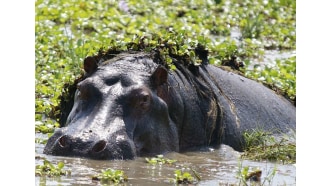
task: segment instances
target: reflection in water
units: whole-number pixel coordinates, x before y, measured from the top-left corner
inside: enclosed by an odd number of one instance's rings
[[[80,158],[53,156],[42,154],[44,145],[36,144],[36,156],[44,157],[51,162],[57,164],[60,160],[65,163],[64,169],[71,169],[71,176],[62,176],[58,178],[36,177],[35,180],[37,186],[46,185],[60,185],[64,186],[69,185],[102,185],[97,181],[92,181],[91,177],[101,172],[101,169],[113,168],[114,169],[123,170],[128,177],[129,181],[124,185],[139,185],[143,186],[152,185],[173,185],[170,180],[174,178],[174,170],[181,169],[187,171],[191,168],[197,171],[201,177],[201,181],[197,185],[228,185],[233,184],[237,185],[239,181],[236,177],[241,162],[243,167],[249,166],[251,171],[254,167],[262,170],[262,175],[261,180],[264,181],[266,176],[276,169],[276,173],[271,184],[267,183],[264,185],[295,185],[296,169],[294,165],[284,165],[267,162],[257,162],[245,160],[240,162],[239,153],[224,144],[220,149],[203,152],[171,153],[164,156],[178,161],[172,165],[153,165],[147,164],[144,158],[138,158],[135,160],[123,161],[117,160],[113,161],[95,160]],[[36,159],[36,164],[42,164],[42,160]]]

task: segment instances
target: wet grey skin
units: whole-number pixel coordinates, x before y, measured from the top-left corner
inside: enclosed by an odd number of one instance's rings
[[[276,133],[284,133],[290,130],[295,130],[296,122],[296,108],[289,101],[268,88],[259,83],[239,75],[208,64],[205,58],[200,66],[185,66],[175,60],[176,70],[169,70],[155,60],[150,53],[134,52],[136,53],[122,53],[111,59],[103,61],[98,61],[92,57],[87,57],[84,62],[85,76],[77,85],[72,109],[63,126],[55,131],[54,135],[50,137],[44,149],[44,153],[53,155],[82,157],[94,159],[133,159],[138,156],[149,156],[171,152],[181,152],[201,149],[207,147],[218,148],[222,143],[231,146],[236,150],[241,151],[244,145],[242,134],[245,130],[260,129]]]

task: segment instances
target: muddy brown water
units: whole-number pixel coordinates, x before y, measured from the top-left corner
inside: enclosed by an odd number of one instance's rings
[[[118,170],[123,170],[128,177],[128,181],[124,185],[140,186],[155,185],[159,186],[164,185],[175,185],[171,180],[175,178],[174,171],[178,169],[189,172],[193,176],[192,168],[198,173],[201,179],[196,185],[214,186],[223,185],[239,185],[240,181],[237,174],[241,167],[249,167],[249,171],[257,168],[262,171],[261,182],[265,185],[296,185],[296,169],[295,165],[285,165],[277,163],[267,162],[260,162],[240,159],[240,154],[228,146],[222,145],[220,149],[211,149],[208,151],[204,151],[180,153],[170,153],[165,155],[164,158],[174,159],[178,161],[171,165],[154,165],[148,164],[144,158],[138,158],[134,160],[94,160],[76,157],[66,157],[46,155],[42,153],[44,145],[37,143],[35,145],[36,156],[35,165],[43,164],[43,160],[39,157],[43,157],[55,165],[60,161],[65,163],[64,170],[71,170],[71,175],[54,178],[44,177],[35,177],[35,186],[41,186],[45,185],[49,186],[53,185],[60,186],[72,186],[103,185],[98,181],[93,181],[92,176],[101,173],[102,169],[112,168]],[[267,176],[275,169],[275,175],[271,180],[271,184],[267,180]],[[41,138],[46,139],[47,137],[41,134],[36,134],[36,138]]]

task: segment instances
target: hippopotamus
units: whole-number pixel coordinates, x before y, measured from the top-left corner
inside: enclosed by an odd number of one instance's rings
[[[172,69],[154,52],[140,52],[126,51],[107,55],[107,57],[93,56],[86,57],[84,61],[84,76],[76,83],[73,105],[62,127],[58,128],[49,139],[44,149],[44,153],[52,155],[84,157],[84,158],[113,160],[118,159],[127,160],[142,156],[150,156],[172,152],[183,152],[209,148],[219,148],[221,144],[226,144],[238,151],[242,151],[244,144],[243,132],[258,129],[275,133],[283,133],[296,129],[296,112],[295,105],[282,96],[260,83],[233,72],[225,70],[210,64],[204,54],[200,54],[201,64],[183,63],[178,59],[173,58],[172,63],[176,69]]]

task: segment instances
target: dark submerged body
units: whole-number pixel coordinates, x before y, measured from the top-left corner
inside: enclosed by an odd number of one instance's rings
[[[198,66],[191,65],[187,67],[175,60],[176,70],[166,70],[155,58],[151,53],[139,53],[122,53],[97,65],[95,58],[90,57],[85,59],[84,67],[86,72],[84,79],[78,83],[73,107],[64,126],[56,131],[53,136],[49,139],[44,151],[47,154],[67,156],[78,156],[96,159],[132,159],[137,156],[143,156],[159,154],[174,151],[179,152],[193,150],[208,146],[217,148],[221,143],[229,145],[236,150],[242,150],[243,144],[242,132],[253,129],[261,129],[273,132],[285,132],[291,129],[295,130],[296,118],[295,106],[281,96],[261,84],[236,74],[211,65],[207,65],[205,59],[202,65]]]

